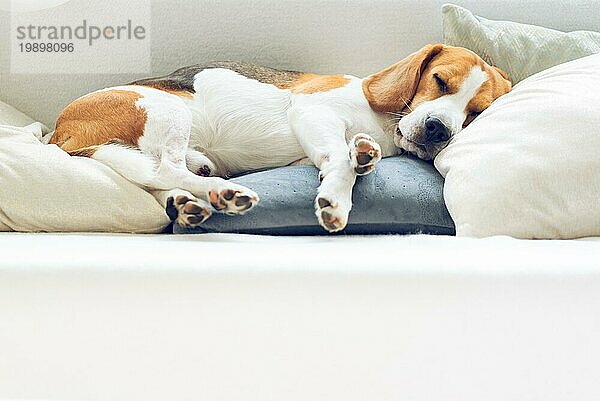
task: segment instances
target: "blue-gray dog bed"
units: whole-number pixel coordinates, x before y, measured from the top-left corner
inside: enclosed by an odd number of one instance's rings
[[[384,159],[379,162],[374,172],[364,177],[358,177],[353,194],[353,208],[349,216],[349,222],[341,234],[398,234],[421,233],[453,235],[456,230],[443,200],[443,179],[431,164],[410,156],[403,155]],[[319,184],[318,170],[311,166],[290,166],[240,176],[231,180],[258,192],[261,202],[244,216],[229,216],[222,214],[215,214],[199,228],[190,229],[174,226],[174,233],[237,233],[279,235],[322,235],[327,233],[318,223],[314,210],[314,202]]]

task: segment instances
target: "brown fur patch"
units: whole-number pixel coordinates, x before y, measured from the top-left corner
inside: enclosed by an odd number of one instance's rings
[[[143,135],[147,117],[145,110],[137,107],[136,103],[142,96],[136,92],[124,90],[108,90],[102,92],[92,93],[73,102],[62,112],[57,121],[55,132],[50,142],[59,146],[67,152],[82,151],[81,155],[89,154],[88,148],[104,144],[111,141],[116,140],[124,144],[136,146],[139,138]]]
[[[285,87],[277,86],[283,89],[290,89],[292,93],[310,94],[328,91],[345,86],[350,80],[341,75],[327,75],[305,74],[301,74],[295,81],[291,82],[289,86]]]

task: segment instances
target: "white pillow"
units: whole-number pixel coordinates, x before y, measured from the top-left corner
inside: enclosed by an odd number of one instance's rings
[[[0,101],[0,125],[9,125],[22,127],[33,123],[35,121],[33,119],[9,105],[5,103]]]
[[[23,128],[0,125],[0,230],[61,232],[68,231],[79,231],[151,233],[159,232],[168,225],[169,220],[163,209],[151,195],[131,183],[103,164],[88,158],[71,157],[55,145],[45,145],[40,142],[42,127],[39,123]]]
[[[478,118],[454,138],[448,147],[439,154],[435,161],[436,167],[445,178],[444,195],[447,206],[456,224],[457,236],[475,236],[508,235],[521,238],[573,238],[600,235],[600,55],[594,55],[557,66],[537,74],[516,85],[512,92],[500,98]]]
[[[25,126],[34,122],[35,121],[23,113],[19,111],[13,107],[5,103],[0,101],[0,124],[5,125]],[[0,232],[11,231],[10,227],[7,226],[0,221]]]

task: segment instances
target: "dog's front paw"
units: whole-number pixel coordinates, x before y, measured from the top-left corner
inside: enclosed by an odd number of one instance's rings
[[[335,196],[327,195],[319,195],[315,201],[316,215],[321,226],[329,232],[331,233],[343,230],[346,226],[350,210],[350,206],[344,204],[344,202],[340,202]]]
[[[357,175],[366,175],[373,171],[377,163],[381,158],[381,149],[378,143],[370,136],[366,134],[357,134],[349,141],[350,153],[350,160]]]
[[[224,181],[220,188],[210,191],[208,195],[210,202],[214,208],[229,215],[241,215],[245,213],[259,202],[259,197],[255,192],[245,187],[233,183],[229,181]]]
[[[182,227],[189,228],[194,228],[198,226],[208,219],[212,214],[211,207],[205,201],[190,198],[185,195],[181,195],[174,197],[169,197],[167,200],[166,212],[173,222],[175,222]]]

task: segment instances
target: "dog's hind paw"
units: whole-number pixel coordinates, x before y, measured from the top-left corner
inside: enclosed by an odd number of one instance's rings
[[[250,210],[253,206],[259,202],[259,197],[255,192],[245,187],[233,183],[229,181],[225,181],[222,188],[220,188],[208,192],[208,197],[212,206],[216,209],[228,215],[241,215]]]
[[[213,214],[210,205],[203,200],[192,199],[185,195],[180,195],[175,197],[168,197],[167,202],[166,211],[171,220],[175,222],[182,227],[189,228],[194,228],[200,225],[208,219]]]

